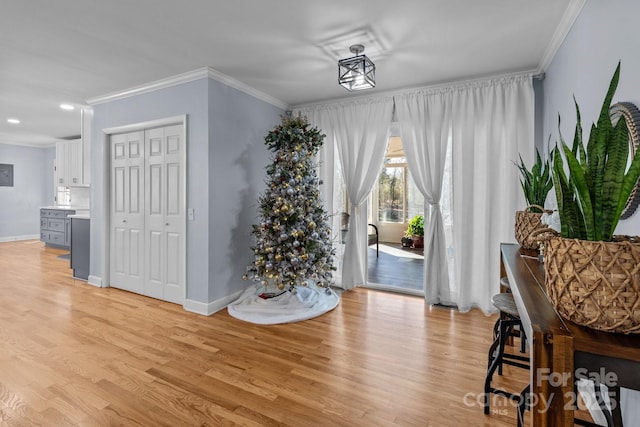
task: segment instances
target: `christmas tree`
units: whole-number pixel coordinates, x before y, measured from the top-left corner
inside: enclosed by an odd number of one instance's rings
[[[267,168],[266,190],[259,198],[260,224],[253,225],[252,232],[255,240],[253,265],[248,266],[244,278],[253,280],[266,288],[273,286],[282,291],[287,290],[295,292],[296,286],[306,286],[309,279],[319,287],[328,287],[332,279],[334,249],[331,242],[331,232],[327,214],[319,197],[319,184],[314,156],[322,145],[325,136],[315,127],[311,127],[306,118],[285,116],[280,124],[265,136],[265,144],[272,153],[272,163]]]

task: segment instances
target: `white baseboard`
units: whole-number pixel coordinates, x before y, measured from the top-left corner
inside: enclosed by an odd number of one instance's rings
[[[15,241],[30,240],[34,240],[34,239],[38,240],[40,237],[39,233],[34,235],[13,236],[5,237],[0,237],[0,242],[10,242]]]
[[[102,284],[102,279],[101,277],[89,275],[88,278],[87,283],[97,287],[103,287]]]
[[[371,289],[384,291],[411,295],[424,297],[424,291],[399,287],[400,286],[393,286],[372,282],[368,282],[367,284],[362,286],[362,287]]]
[[[208,303],[204,303],[192,300],[186,299],[183,308],[188,311],[207,316],[214,314],[214,313],[223,309],[230,303],[237,299],[244,290],[243,289],[230,295]]]
[[[244,290],[244,289],[230,295],[208,303],[204,303],[197,301],[186,299],[183,308],[188,311],[207,316],[211,315],[218,311],[223,309],[230,303],[237,299]],[[88,277],[87,283],[97,287],[103,287],[102,277],[90,275]]]

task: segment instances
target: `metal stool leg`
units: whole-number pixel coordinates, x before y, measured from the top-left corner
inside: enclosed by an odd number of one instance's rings
[[[490,363],[485,380],[484,395],[484,413],[489,415],[490,407],[490,394],[493,393],[501,394],[507,397],[512,398],[513,395],[502,390],[495,389],[491,387],[491,380],[496,370],[502,366],[506,338],[510,329],[515,321],[511,320],[501,320],[499,322],[499,329],[498,336],[492,345],[489,354]],[[495,352],[497,348],[497,354]]]
[[[523,391],[521,392],[517,407],[517,427],[524,427],[524,411],[529,409],[529,401],[530,385],[527,385]]]
[[[515,301],[512,295],[508,293],[499,293],[492,297],[493,306],[499,311],[500,316],[493,329],[494,340],[490,347],[488,355],[488,370],[485,378],[484,395],[484,414],[490,414],[490,394],[496,394],[520,402],[524,401],[521,394],[515,394],[499,388],[492,387],[491,383],[495,372],[497,371],[500,376],[503,372],[503,364],[507,364],[513,366],[525,369],[530,369],[529,358],[523,355],[514,354],[514,352],[505,352],[505,348],[506,344],[512,345],[511,339],[514,333],[515,326],[518,326],[521,340],[521,349],[525,349],[524,333]]]

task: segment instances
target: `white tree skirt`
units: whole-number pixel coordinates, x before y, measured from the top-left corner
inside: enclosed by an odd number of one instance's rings
[[[228,305],[227,310],[231,316],[245,321],[257,324],[273,324],[290,323],[314,318],[334,309],[339,304],[340,298],[333,290],[329,289],[330,293],[326,293],[326,288],[319,288],[312,284],[305,287],[297,287],[297,293],[286,292],[273,298],[265,299],[259,297],[255,286],[246,289],[237,300]]]

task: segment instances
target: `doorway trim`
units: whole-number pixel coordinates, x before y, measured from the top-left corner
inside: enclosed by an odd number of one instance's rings
[[[187,254],[188,248],[187,223],[188,219],[187,212],[188,201],[187,184],[188,171],[187,154],[188,149],[187,134],[187,114],[102,129],[103,130],[102,146],[103,160],[103,221],[101,233],[102,237],[102,255],[103,275],[100,287],[110,287],[110,238],[111,216],[111,161],[110,150],[111,136],[115,134],[132,132],[152,128],[181,124],[183,128],[183,138],[185,145],[182,156],[183,168],[183,184],[181,189],[185,197],[180,209],[184,212],[184,220],[181,226],[181,232],[185,238],[184,250],[181,255],[184,267],[183,272],[184,293],[182,305],[184,309],[187,301],[188,276],[187,271]]]

